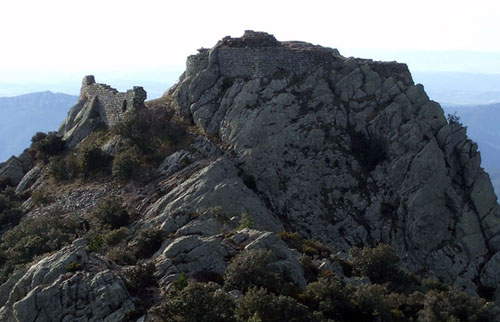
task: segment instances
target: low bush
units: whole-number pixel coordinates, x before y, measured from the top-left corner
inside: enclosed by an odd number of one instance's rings
[[[31,193],[31,199],[36,206],[42,206],[48,204],[52,201],[52,197],[45,189],[41,188],[40,189],[34,190]]]
[[[87,147],[82,150],[78,152],[78,161],[80,168],[81,173],[86,177],[96,174],[107,174],[111,173],[111,164],[112,158],[98,147],[94,146],[90,147]]]
[[[127,226],[129,222],[129,213],[122,205],[122,199],[117,197],[108,197],[100,200],[95,209],[92,213],[92,217],[96,220],[98,226],[102,228],[109,229],[117,229],[124,226]]]
[[[50,156],[53,156],[62,152],[65,148],[65,143],[62,139],[56,132],[50,132],[47,134],[41,132],[37,132],[32,138],[32,143],[30,148],[34,154],[35,158],[42,160],[46,162]]]
[[[3,234],[0,244],[0,251],[4,254],[7,259],[1,270],[8,266],[12,267],[32,261],[37,256],[58,250],[64,246],[68,245],[80,235],[84,233],[84,226],[82,221],[74,217],[64,217],[58,213],[47,213],[35,218],[29,218],[20,222],[19,224]],[[3,275],[0,279],[0,284],[8,277]]]
[[[322,277],[316,282],[309,283],[304,293],[300,297],[301,301],[307,305],[313,311],[320,312],[323,317],[327,319],[339,320],[343,320],[342,318],[350,315],[355,309],[354,305],[350,301],[350,296],[353,291],[353,287],[347,285],[339,278],[333,275],[328,277]]]
[[[280,237],[291,249],[296,249],[300,252],[310,256],[328,257],[331,253],[330,249],[322,243],[314,240],[309,239],[305,239],[297,233],[293,233],[284,231],[278,233]]]
[[[56,156],[49,159],[49,163],[48,170],[50,175],[57,181],[61,181],[68,180],[70,177],[70,172],[68,171],[66,159],[65,158],[60,156]]]
[[[132,291],[135,294],[139,293],[149,287],[157,286],[157,282],[154,276],[155,266],[153,263],[149,263],[145,264],[140,264],[126,270],[124,274],[128,289]]]
[[[241,216],[241,218],[239,224],[237,228],[238,231],[247,228],[253,228],[254,226],[253,220],[252,220],[248,214],[249,213],[243,213]]]
[[[137,257],[142,258],[148,258],[152,256],[161,246],[165,237],[165,233],[161,229],[151,228],[152,229],[147,229],[140,231],[138,236],[136,239],[136,253]]]
[[[103,239],[104,243],[108,246],[115,246],[118,244],[128,236],[130,232],[128,228],[124,227],[119,228],[111,231],[106,234]]]
[[[152,310],[162,321],[197,322],[211,322],[215,321],[222,322],[230,322],[235,321],[234,316],[234,310],[235,304],[228,294],[219,288],[221,287],[214,283],[203,283],[191,282],[186,286],[178,291],[168,294],[167,298],[159,305]]]
[[[135,253],[131,250],[125,247],[116,246],[111,248],[107,250],[106,254],[105,254],[108,259],[120,265],[132,265],[136,264],[137,260]]]
[[[294,299],[290,297],[281,295],[278,296],[268,292],[267,290],[263,288],[254,287],[249,289],[243,298],[238,301],[235,313],[236,321],[241,322],[253,321],[270,322],[280,322],[282,321],[297,322],[317,321],[305,305],[299,303]]]
[[[266,288],[273,292],[278,293],[283,289],[286,283],[284,277],[270,269],[270,264],[276,260],[272,252],[261,249],[245,251],[235,256],[227,266],[224,277],[224,288],[228,290],[237,289],[245,292],[249,289],[255,286]]]
[[[127,112],[120,122],[113,127],[113,131],[129,141],[133,145],[141,151],[145,155],[155,160],[161,160],[167,155],[177,149],[188,137],[185,127],[173,121],[173,113],[161,108],[156,108],[145,111],[131,110]]]
[[[142,171],[142,164],[137,154],[130,150],[127,150],[115,156],[112,166],[112,174],[113,176],[123,180],[138,179]]]
[[[66,271],[69,272],[75,272],[83,270],[84,266],[81,262],[80,262],[75,261],[70,263],[66,266]]]
[[[460,291],[451,289],[448,291],[430,291],[426,293],[423,302],[423,307],[418,313],[420,320],[429,322],[450,321],[491,322],[495,321],[494,316],[496,310],[491,302],[487,304],[484,299],[477,298]]]
[[[96,232],[95,232],[85,236],[88,241],[87,247],[90,252],[100,252],[101,250],[104,245],[104,241],[102,236]]]
[[[20,208],[20,200],[18,195],[9,190],[4,190],[0,195],[0,227],[4,229],[7,227],[17,225],[24,213]]]
[[[398,264],[400,259],[399,258],[391,247],[385,244],[382,244],[375,248],[370,248],[366,247],[362,249],[355,247],[350,249],[348,260],[353,268],[353,274],[357,276],[366,276],[374,283],[384,283],[390,281],[399,270]]]

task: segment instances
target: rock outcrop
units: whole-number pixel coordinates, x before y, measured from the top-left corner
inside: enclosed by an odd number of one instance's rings
[[[122,279],[110,269],[110,264],[88,253],[86,249],[86,244],[84,240],[77,240],[71,245],[33,265],[25,271],[20,271],[0,287],[0,306],[0,320],[5,322],[26,321],[119,321],[124,320],[127,313],[135,309],[132,299]],[[71,264],[79,266],[78,272],[68,272]]]
[[[0,165],[0,176],[6,177],[10,180],[10,184],[15,186],[19,184],[22,180],[25,174],[30,171],[33,166],[33,160],[31,156],[28,152],[29,151],[25,151],[17,157],[13,156],[6,161]]]
[[[177,109],[209,135],[218,137],[232,152],[225,168],[235,165],[239,170],[217,172],[215,177],[210,172],[216,162],[199,171],[204,173],[220,182],[230,182],[244,176],[247,180],[246,198],[253,198],[262,204],[262,210],[238,208],[243,205],[238,198],[229,206],[221,196],[203,192],[208,186],[193,178],[190,190],[173,198],[169,197],[177,188],[161,199],[153,208],[164,216],[155,217],[161,224],[180,203],[198,208],[220,205],[228,212],[247,212],[252,215],[262,214],[285,224],[286,228],[326,243],[337,252],[346,253],[350,247],[383,243],[393,245],[409,270],[436,276],[472,293],[484,288],[497,289],[500,278],[495,278],[492,271],[499,249],[500,211],[488,176],[480,166],[480,155],[475,144],[466,137],[465,129],[458,124],[448,124],[439,105],[428,98],[422,85],[415,85],[406,65],[393,62],[383,63],[364,59],[344,58],[335,50],[298,42],[279,42],[267,34],[248,32],[241,39],[225,38],[210,50],[203,50],[197,55],[189,57],[184,77],[168,94],[174,97]],[[227,185],[225,196],[240,195],[241,184]],[[258,229],[274,231],[279,227],[255,220],[261,225]],[[194,203],[190,200],[198,194],[205,204]]]
[[[100,125],[112,126],[118,121],[127,110],[132,109],[142,108],[147,95],[142,87],[136,87],[123,93],[105,84],[96,83],[93,76],[87,76],[83,78],[80,96],[77,104],[70,109],[67,117],[60,126],[59,132],[70,147],[75,146],[97,127]]]

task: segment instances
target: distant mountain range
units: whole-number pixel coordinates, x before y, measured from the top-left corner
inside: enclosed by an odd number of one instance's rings
[[[68,109],[76,103],[78,97],[76,96],[46,91],[11,97],[0,97],[0,162],[4,161],[12,155],[17,155],[23,151],[23,149],[29,146],[31,137],[38,131],[44,132],[57,130],[59,125],[66,116]]]
[[[496,74],[482,74],[468,73],[446,72],[411,72],[415,82],[423,84],[427,93],[431,99],[439,102],[444,105],[483,105],[496,103],[500,103],[500,75]]]
[[[478,144],[482,159],[482,165],[489,174],[496,191],[497,195],[500,195],[500,104],[465,106],[448,105],[442,104],[445,114],[452,114],[456,112],[456,115],[460,117],[460,122],[467,127],[467,135]]]

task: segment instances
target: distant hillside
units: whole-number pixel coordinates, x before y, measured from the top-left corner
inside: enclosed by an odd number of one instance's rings
[[[500,108],[500,104],[492,104],[490,105],[464,106],[456,106],[444,105],[442,106],[446,114],[452,114],[455,112],[460,118],[460,122],[467,127],[467,133],[474,141],[478,143],[482,159],[482,165],[490,175],[497,194],[500,195]]]
[[[29,146],[30,140],[34,133],[38,131],[50,131],[57,130],[58,126],[66,116],[68,110],[77,100],[77,96],[70,95],[46,91],[44,92],[27,94],[13,97],[0,97],[0,162],[5,160],[12,155],[16,155],[23,151],[23,149]]]

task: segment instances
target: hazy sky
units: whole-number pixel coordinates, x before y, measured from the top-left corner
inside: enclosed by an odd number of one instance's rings
[[[91,0],[79,1],[57,0],[18,0],[0,2],[1,49],[0,54],[0,81],[42,81],[50,82],[51,78],[105,72],[126,76],[136,72],[146,75],[152,71],[158,71],[153,77],[161,78],[161,71],[183,70],[187,55],[196,53],[197,48],[210,47],[226,35],[241,36],[245,29],[271,32],[280,40],[302,40],[325,46],[338,48],[343,55],[370,55],[378,59],[400,60],[398,53],[417,50],[421,54],[427,51],[468,51],[489,52],[492,59],[479,62],[486,72],[500,73],[500,2],[481,0],[469,1],[449,0],[389,1],[303,1],[277,1],[267,0],[235,1],[219,1]],[[450,62],[459,69],[460,62]],[[439,60],[433,63],[439,67]]]

